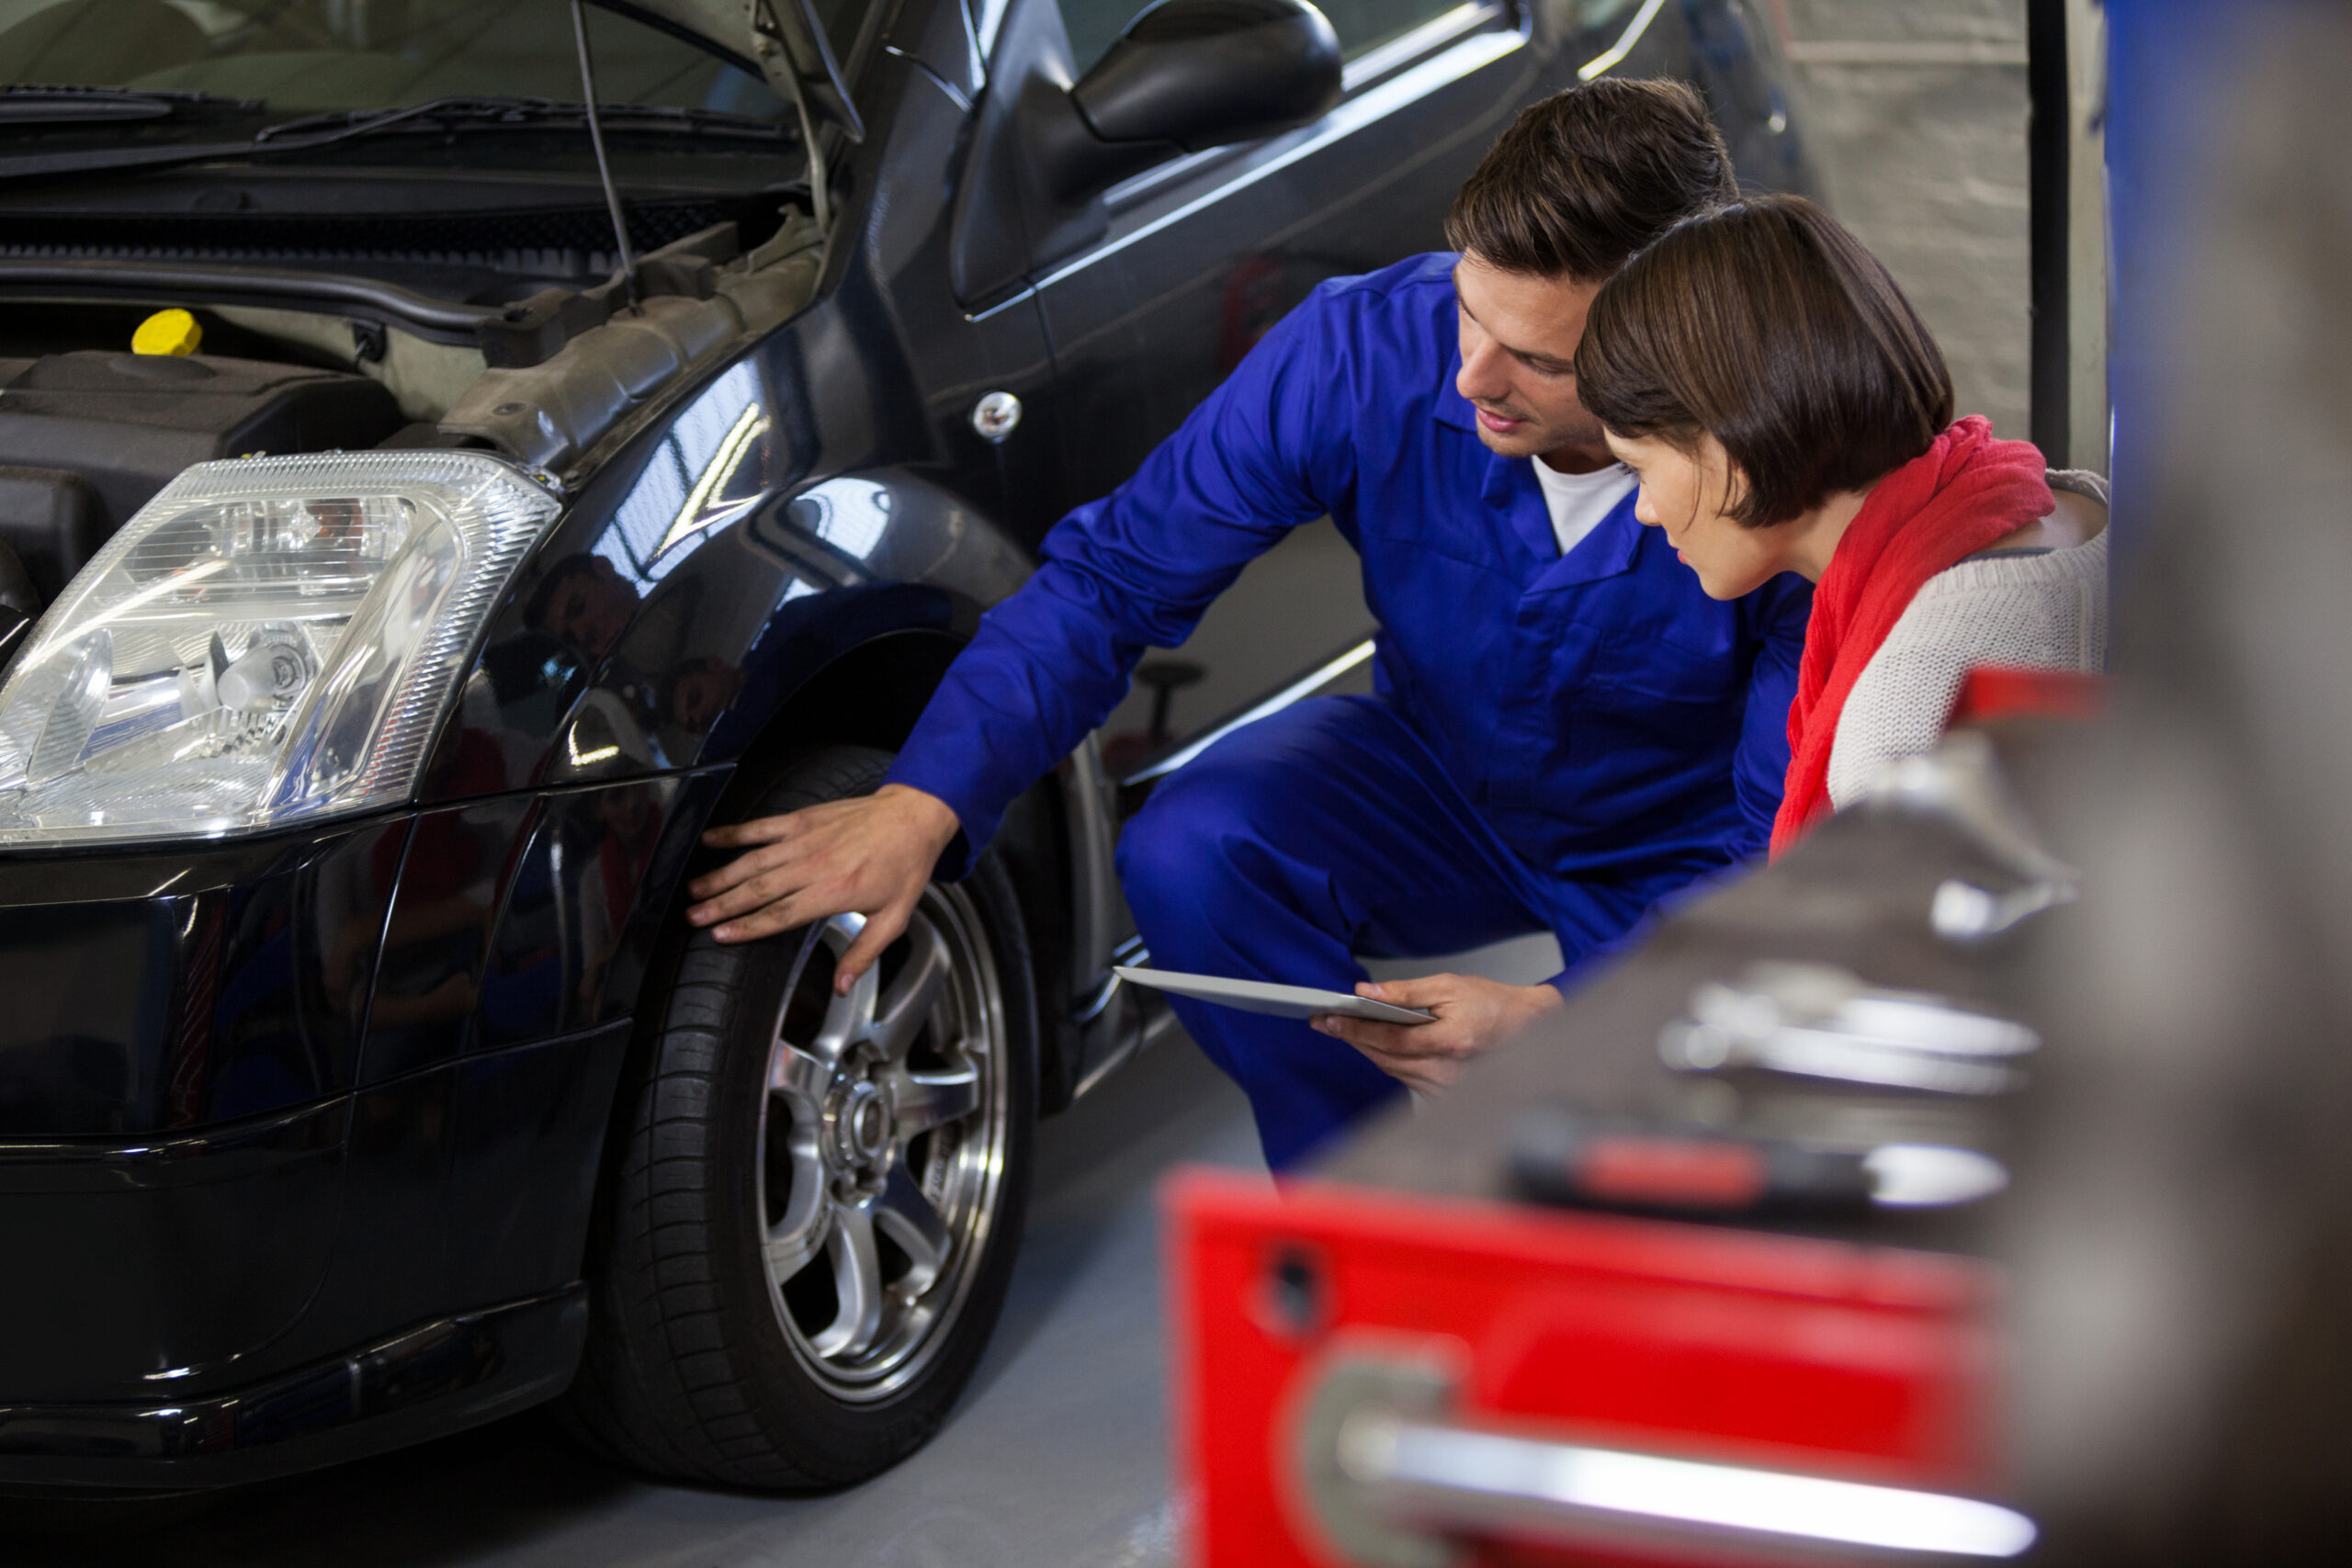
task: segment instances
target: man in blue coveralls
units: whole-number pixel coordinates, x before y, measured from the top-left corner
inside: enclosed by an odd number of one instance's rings
[[[1572,363],[1591,297],[1628,256],[1685,215],[1736,196],[1728,153],[1694,93],[1676,84],[1601,80],[1533,105],[1508,130],[1464,187],[1447,224],[1457,250],[1327,284],[1279,325],[1124,487],[1057,525],[1029,582],[983,618],[876,795],[713,831],[707,841],[749,852],[695,884],[694,922],[741,942],[854,909],[868,921],[838,968],[843,988],[901,931],[927,878],[967,865],[1012,801],[1107,717],[1145,649],[1179,645],[1246,562],[1326,513],[1362,556],[1365,596],[1379,623],[1375,694],[1305,700],[1226,738],[1163,783],[1121,839],[1120,874],[1156,966],[1347,990],[1365,978],[1355,953],[1443,953],[1548,927],[1570,965],[1628,931],[1657,899],[1764,845],[1787,761],[1785,728],[1810,593],[1791,576],[1729,604],[1708,600],[1663,536],[1634,518],[1635,486],[1577,399]],[[1439,1021],[1406,1031],[1327,1019],[1310,1026],[1179,999],[1182,1023],[1249,1094],[1270,1165],[1281,1170],[1410,1082],[1443,1083],[1464,1057],[1559,1002],[1558,990],[1442,976],[1384,988],[1389,998],[1433,1009]]]

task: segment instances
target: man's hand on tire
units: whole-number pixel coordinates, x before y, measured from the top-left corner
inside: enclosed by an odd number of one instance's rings
[[[745,849],[733,862],[692,882],[688,919],[724,943],[747,942],[852,911],[865,917],[865,929],[838,962],[834,988],[843,994],[904,930],[939,857],[959,830],[955,812],[937,797],[908,786],[886,784],[876,793],[708,830],[702,840],[710,847]]]

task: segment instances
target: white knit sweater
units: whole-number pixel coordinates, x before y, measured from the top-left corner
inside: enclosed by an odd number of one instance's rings
[[[1855,799],[1887,761],[1932,750],[1968,670],[1983,664],[2094,672],[2103,669],[2107,633],[2107,533],[2075,548],[1966,560],[1928,580],[1855,682],[1840,715],[1828,768],[1827,786],[1833,806],[1842,808]],[[2106,483],[2088,472],[2055,471],[2049,476],[2052,487],[2108,502]]]

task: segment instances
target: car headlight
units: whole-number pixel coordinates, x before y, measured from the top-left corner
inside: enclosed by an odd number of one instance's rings
[[[40,623],[0,690],[0,844],[215,836],[398,803],[410,796],[482,626],[514,571],[560,509],[549,491],[509,462],[482,452],[417,450],[211,462],[189,468],[141,510],[74,581]]]

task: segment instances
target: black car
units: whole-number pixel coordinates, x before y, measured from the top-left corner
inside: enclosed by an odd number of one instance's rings
[[[983,610],[1018,586],[1049,523],[1118,481],[1315,282],[1432,246],[1453,189],[1510,115],[1582,75],[1672,73],[1702,85],[1755,183],[1808,184],[1770,38],[1740,0],[1169,0],[1135,17],[1116,0],[62,0],[9,6],[1,48],[0,272],[0,595],[10,658],[0,696],[0,1489],[186,1489],[282,1473],[432,1437],[554,1399],[586,1439],[654,1472],[760,1487],[845,1483],[889,1464],[933,1431],[973,1368],[1003,1294],[1023,1213],[1031,1131],[1130,1052],[1154,1021],[1108,973],[1134,939],[1110,867],[1119,795],[1091,743],[1023,802],[972,876],[931,886],[908,934],[845,1001],[828,984],[854,920],[731,950],[687,935],[679,906],[705,826],[868,790]]]

